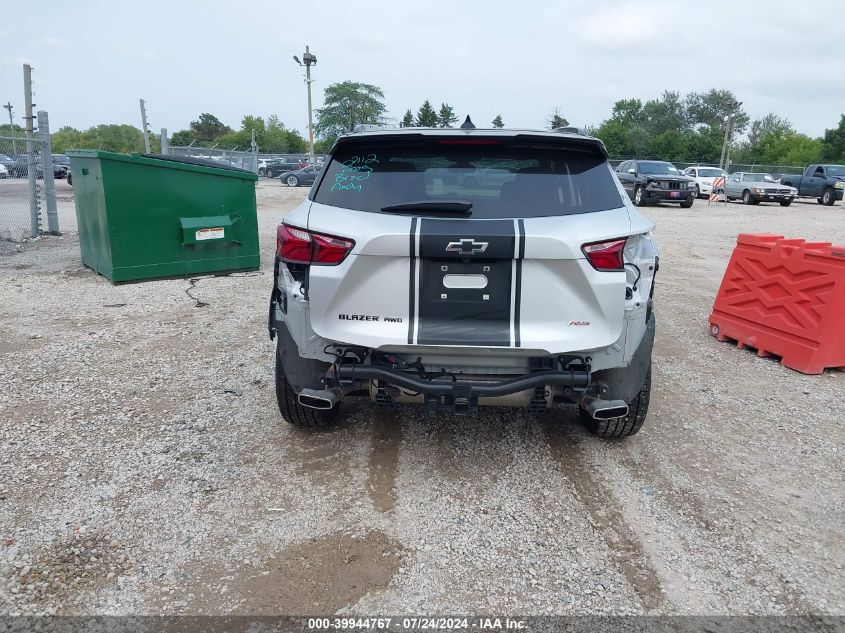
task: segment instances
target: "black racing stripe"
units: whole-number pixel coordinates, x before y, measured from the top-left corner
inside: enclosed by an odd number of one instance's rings
[[[410,239],[410,258],[409,297],[409,315],[408,322],[409,326],[408,331],[408,344],[413,344],[414,319],[416,300],[416,250],[415,246],[416,240],[416,231],[418,218],[413,217],[411,222]]]
[[[518,258],[516,262],[515,285],[514,332],[515,330],[515,347],[520,347],[521,343],[520,334],[521,289],[522,277],[522,268],[525,251],[525,228],[523,219],[518,219]]]
[[[454,220],[423,218],[420,223],[419,274],[418,344],[440,345],[496,346],[507,347],[511,346],[511,291],[513,280],[513,262],[516,239],[513,220]],[[448,275],[484,274],[489,284],[483,289],[459,288],[445,288],[444,277]],[[449,245],[466,243],[473,249],[468,252],[457,252]]]

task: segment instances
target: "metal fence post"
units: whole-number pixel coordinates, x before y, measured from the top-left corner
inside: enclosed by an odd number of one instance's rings
[[[46,204],[48,227],[48,232],[55,235],[59,233],[59,228],[54,178],[50,131],[49,126],[48,113],[45,111],[37,111],[38,127],[38,132],[42,145],[41,149],[42,163],[44,167],[44,171],[43,178]]]
[[[169,144],[167,132],[167,128],[161,128],[160,135],[160,151],[161,155],[169,155]]]
[[[37,194],[36,171],[37,167],[35,159],[35,142],[33,138],[32,88],[31,81],[31,67],[28,63],[23,65],[25,99],[25,129],[27,153],[27,171],[29,187],[30,218],[31,222],[30,231],[30,238],[36,238],[40,232],[40,221]]]

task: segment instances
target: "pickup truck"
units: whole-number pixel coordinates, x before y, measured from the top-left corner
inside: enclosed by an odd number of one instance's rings
[[[780,177],[781,184],[798,188],[798,197],[815,197],[819,203],[828,206],[834,204],[834,201],[843,199],[843,192],[845,192],[845,165],[812,164],[806,167],[803,175],[794,175],[786,174]]]

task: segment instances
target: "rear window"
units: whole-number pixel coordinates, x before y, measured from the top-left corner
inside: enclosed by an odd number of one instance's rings
[[[714,177],[712,178],[724,176],[726,174],[720,169],[705,169],[703,168],[699,170],[699,176],[704,177]]]
[[[382,208],[402,203],[464,200],[472,203],[471,218],[498,218],[558,216],[602,211],[622,207],[623,203],[605,158],[594,150],[498,139],[449,137],[441,139],[409,140],[370,143],[350,143],[339,148],[332,157],[313,197],[318,203],[361,211],[379,212]]]

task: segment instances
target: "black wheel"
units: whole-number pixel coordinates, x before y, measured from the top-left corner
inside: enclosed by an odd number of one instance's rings
[[[780,206],[784,207],[788,207],[791,205],[792,201],[791,200],[789,201],[782,201],[780,202]]]
[[[754,205],[758,203],[751,195],[750,190],[745,190],[742,195],[742,200],[745,205]]]
[[[696,184],[695,187],[695,198],[699,198],[701,197],[701,193],[700,188],[698,184]]]
[[[297,177],[292,175],[288,176],[285,180],[286,184],[290,187],[294,187],[298,186],[299,182]]]
[[[339,422],[339,415],[340,405],[336,405],[332,410],[321,410],[303,406],[298,401],[296,392],[289,381],[285,373],[283,362],[285,351],[284,347],[291,342],[289,335],[285,329],[278,332],[275,371],[275,386],[278,405],[281,415],[287,422],[296,426],[314,428],[327,428],[333,426]]]
[[[649,365],[644,382],[640,390],[634,399],[628,403],[629,409],[627,416],[605,420],[596,420],[587,414],[583,409],[579,408],[579,414],[588,432],[594,435],[605,438],[621,438],[636,434],[644,424],[647,414],[650,399],[651,383],[651,363]]]
[[[690,208],[693,206],[694,200],[696,198],[688,198],[688,199],[680,203],[680,207],[685,208]]]
[[[68,185],[72,186],[72,173],[69,171],[67,174],[66,180],[68,184]]]
[[[636,206],[645,206],[646,202],[645,191],[644,193],[644,188],[640,186],[636,186],[634,192],[634,202]]]
[[[823,193],[821,198],[819,200],[820,204],[825,206],[829,206],[833,205],[835,201],[835,197],[834,192],[832,188],[826,188]]]
[[[258,176],[261,177],[266,176],[266,169],[264,168],[259,168],[258,172]]]

